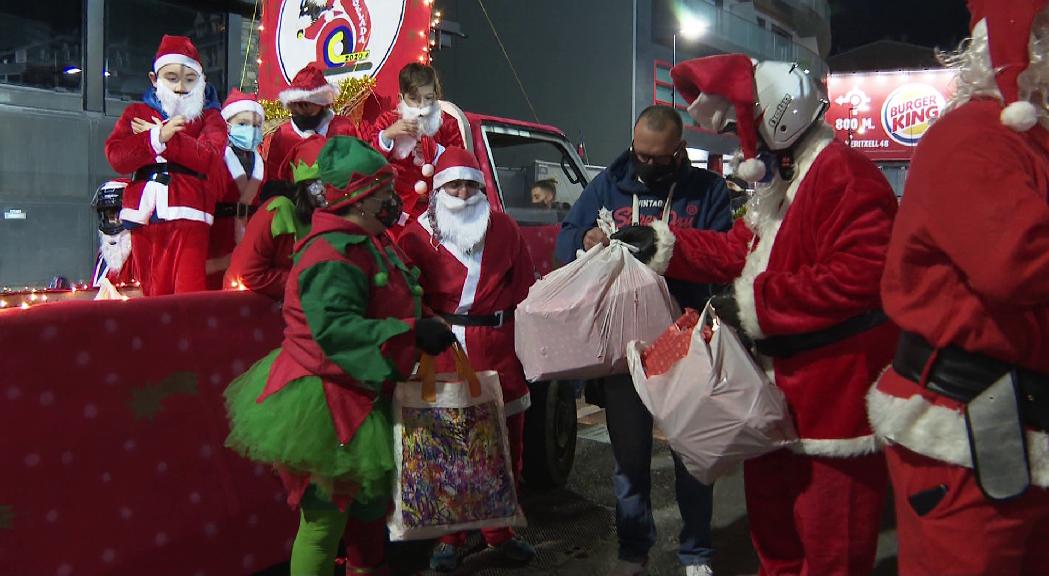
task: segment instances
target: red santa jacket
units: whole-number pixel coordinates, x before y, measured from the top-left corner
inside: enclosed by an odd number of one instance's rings
[[[393,148],[385,148],[378,134],[400,119],[398,110],[389,110],[380,115],[369,128],[366,140],[375,148],[380,151],[397,170],[395,188],[404,202],[404,212],[417,219],[427,208],[427,194],[432,183],[432,177],[423,176],[421,165],[417,165],[412,155],[402,159],[393,158]],[[456,118],[442,112],[441,126],[433,137],[424,136],[418,141],[423,157],[429,164],[435,165],[443,149],[451,147],[466,148]],[[416,192],[415,184],[419,181],[426,182],[428,189],[422,196]]]
[[[237,244],[235,236],[235,215],[231,212],[240,200],[241,191],[235,179],[244,177],[253,182],[260,184],[264,176],[264,162],[259,152],[253,152],[255,158],[251,174],[247,173],[231,147],[226,147],[223,159],[213,171],[213,182],[215,186],[216,200],[215,218],[209,233],[208,259],[217,259],[230,255]],[[209,274],[207,279],[208,289],[222,289],[224,270]]]
[[[666,276],[701,283],[733,283],[744,329],[754,338],[803,334],[822,330],[881,307],[878,287],[897,203],[888,182],[872,162],[833,138],[828,127],[808,136],[798,147],[796,177],[788,187],[780,213],[762,226],[757,237],[741,219],[726,233],[688,229],[675,229],[677,240]],[[888,322],[817,349],[772,359],[770,375],[787,396],[801,441],[795,449],[804,454],[823,456],[850,456],[874,452],[877,448],[866,415],[864,400],[867,390],[891,360],[899,330]]]
[[[233,251],[230,264],[224,276],[223,283],[225,289],[247,289],[264,294],[277,300],[283,299],[288,276],[292,266],[292,251],[297,237],[304,237],[309,226],[298,221],[292,201],[282,195],[267,200],[251,218],[247,225],[244,237]]]
[[[166,185],[159,182],[133,181],[124,191],[121,219],[133,225],[147,224],[153,215],[160,220],[188,220],[212,224],[214,199],[207,187],[207,176],[223,153],[227,143],[227,126],[218,110],[207,108],[201,116],[186,125],[185,129],[175,134],[166,144],[159,142],[159,129],[133,134],[132,120],[138,118],[149,121],[162,115],[145,103],[133,103],[127,107],[108,138],[105,147],[106,156],[113,169],[119,174],[133,174],[136,170],[155,163],[171,162],[198,173],[203,177],[177,172],[170,172],[170,182]]]
[[[504,313],[504,324],[500,327],[474,326],[453,326],[453,331],[464,345],[473,367],[478,370],[496,370],[499,374],[508,416],[523,411],[530,405],[529,390],[514,345],[513,310],[526,296],[535,279],[533,264],[526,245],[515,222],[505,214],[493,212],[482,250],[466,255],[452,245],[443,243],[435,248],[431,242],[431,227],[426,217],[410,224],[398,240],[401,249],[421,270],[420,280],[426,305],[436,313],[480,315],[491,315],[500,311]],[[454,359],[451,353],[446,353],[437,359],[436,368],[443,372],[454,372]]]
[[[292,147],[300,141],[315,133],[329,138],[336,136],[358,136],[358,130],[352,121],[348,118],[334,113],[330,120],[321,123],[316,131],[302,131],[290,120],[281,125],[278,129],[267,136],[262,146],[265,157],[265,178],[274,179],[291,181],[291,172],[285,161]]]
[[[996,100],[978,99],[944,115],[928,132],[914,154],[903,200],[890,246],[881,290],[886,312],[902,329],[919,334],[937,349],[952,345],[1049,375],[1049,232],[1049,134],[1039,126],[1020,134],[1000,124],[1001,104]],[[931,392],[889,370],[868,397],[871,420],[879,435],[923,455],[956,465],[972,467],[961,404]],[[1029,431],[1027,441],[1033,483],[1049,488],[1049,434]]]

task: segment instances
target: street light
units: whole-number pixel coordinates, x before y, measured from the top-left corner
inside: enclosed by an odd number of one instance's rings
[[[676,51],[677,38],[679,33],[684,40],[693,41],[700,39],[707,32],[709,25],[705,20],[688,14],[682,14],[680,20],[680,28],[672,34],[672,67],[676,66]],[[676,110],[676,89],[672,88],[672,105]]]

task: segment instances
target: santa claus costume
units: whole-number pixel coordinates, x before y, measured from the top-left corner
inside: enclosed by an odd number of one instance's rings
[[[781,450],[745,463],[745,489],[752,540],[760,560],[762,575],[810,574],[856,576],[872,571],[887,482],[884,462],[867,421],[864,403],[865,392],[890,360],[898,333],[881,311],[878,287],[897,202],[889,185],[873,162],[836,140],[821,118],[826,106],[814,82],[794,64],[779,62],[754,63],[745,55],[733,54],[690,60],[671,70],[676,87],[691,103],[690,114],[705,127],[720,132],[734,116],[744,158],[736,174],[758,183],[746,215],[727,233],[678,228],[666,276],[699,283],[732,284],[732,292],[713,301],[723,321],[737,324],[756,345],[759,360],[772,380],[786,395],[800,439],[793,450]],[[668,230],[656,224],[657,237],[668,242]]]
[[[494,370],[499,373],[508,425],[510,450],[515,477],[519,478],[523,460],[524,413],[530,402],[529,390],[514,347],[514,309],[526,296],[536,277],[528,249],[516,223],[507,215],[491,211],[484,190],[484,177],[474,156],[462,148],[448,148],[440,158],[433,179],[435,191],[427,214],[410,224],[398,240],[399,246],[420,269],[425,305],[449,322],[476,370]],[[531,548],[522,541],[514,541],[514,532],[509,528],[482,530],[488,545],[519,548],[525,553]],[[451,546],[450,555],[466,543],[466,533],[445,536],[440,542]],[[447,353],[437,358],[435,365],[439,371],[454,371],[454,356]],[[453,196],[449,189],[454,183],[457,187]]]
[[[100,287],[103,278],[118,287],[135,283],[134,265],[131,256],[131,235],[120,220],[119,215],[122,205],[123,193],[130,181],[125,178],[117,178],[104,183],[96,191],[91,203],[98,216],[99,249],[92,278],[92,287]]]
[[[144,294],[148,296],[204,290],[209,227],[212,223],[214,199],[207,189],[207,175],[226,149],[227,127],[219,112],[220,107],[213,87],[206,85],[199,56],[191,41],[185,37],[164,35],[154,61],[155,87],[147,90],[143,102],[130,104],[124,111],[106,142],[105,151],[108,161],[116,172],[131,175],[131,184],[126,188],[120,217],[132,232],[133,256]],[[178,120],[186,123],[166,141],[162,141],[166,124]],[[163,68],[174,69],[182,79],[171,87]]]
[[[327,141],[317,161],[328,204],[313,214],[311,233],[299,243],[282,310],[286,324],[282,345],[235,380],[225,392],[230,423],[227,445],[247,458],[276,466],[288,493],[288,503],[301,510],[300,528],[292,549],[291,574],[315,575],[331,571],[338,542],[344,531],[350,574],[383,574],[385,517],[391,505],[392,475],[394,470],[393,437],[390,404],[394,383],[409,376],[418,357],[416,347],[437,355],[455,342],[447,326],[435,319],[421,319],[422,306],[417,274],[383,232],[400,215],[400,204],[392,188],[393,170],[379,154],[357,138],[335,137]]]
[[[888,255],[881,291],[887,314],[904,330],[892,365],[868,396],[869,413],[876,433],[889,444],[886,451],[895,493],[900,575],[1032,575],[1049,573],[1049,294],[1049,118],[1042,95],[1049,89],[1049,11],[1046,0],[990,0],[970,2],[972,39],[944,60],[959,71],[957,93],[915,151]]]
[[[315,135],[297,143],[289,154],[289,162],[296,189],[294,197],[278,195],[266,199],[249,221],[243,238],[233,251],[230,265],[224,277],[225,289],[245,289],[260,293],[278,300],[283,299],[288,276],[292,266],[292,253],[294,244],[309,232],[312,208],[325,205],[323,183],[319,181],[317,158],[326,141],[323,136]]]
[[[279,99],[285,107],[298,102],[313,104],[322,108],[316,116],[297,116],[293,114],[291,119],[283,124],[275,131],[266,136],[263,146],[267,178],[290,180],[290,172],[285,168],[288,155],[292,147],[300,141],[316,134],[330,138],[334,136],[358,136],[358,130],[350,119],[335,113],[331,108],[337,94],[337,88],[329,83],[325,77],[321,66],[315,63],[310,63],[296,74],[290,86],[279,93]]]
[[[208,262],[223,262],[230,258],[248,220],[250,203],[255,199],[264,176],[263,160],[257,149],[261,141],[261,126],[265,119],[264,110],[254,95],[244,93],[233,87],[220,113],[230,127],[229,145],[225,149],[224,162],[217,166],[214,183],[216,198],[215,219],[210,232]],[[223,277],[227,267],[216,265],[207,278],[207,289],[222,289]],[[252,124],[233,124],[234,117],[244,114],[255,115]]]

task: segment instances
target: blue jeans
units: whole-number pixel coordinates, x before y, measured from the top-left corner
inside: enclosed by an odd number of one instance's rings
[[[647,559],[649,550],[656,543],[656,529],[652,514],[651,493],[651,468],[653,420],[637,394],[629,376],[614,376],[605,379],[606,420],[615,461],[613,484],[617,501],[616,520],[620,559],[633,562],[641,562]],[[708,564],[712,553],[710,524],[712,513],[712,486],[705,485],[690,475],[677,455],[673,453],[676,497],[683,524],[679,536],[678,556],[683,565]]]

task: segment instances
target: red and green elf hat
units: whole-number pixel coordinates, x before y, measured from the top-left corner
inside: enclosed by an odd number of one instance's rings
[[[326,211],[335,211],[360,201],[387,186],[391,186],[394,178],[394,169],[381,154],[364,141],[354,137],[343,136],[329,138],[317,157],[318,177],[326,186],[325,194],[327,202]]]

